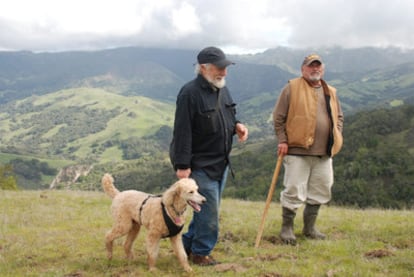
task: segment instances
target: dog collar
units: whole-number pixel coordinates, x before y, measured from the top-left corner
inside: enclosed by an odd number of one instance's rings
[[[176,215],[178,216],[182,216],[185,212],[187,207],[184,208],[183,211],[179,212],[181,211],[177,211],[177,210],[173,204],[171,204],[171,207]]]

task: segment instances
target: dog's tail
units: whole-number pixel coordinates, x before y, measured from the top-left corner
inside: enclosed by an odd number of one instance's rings
[[[103,175],[102,182],[102,186],[104,191],[110,198],[114,198],[119,192],[118,188],[117,190],[113,183],[114,181],[113,177],[109,174],[107,173]]]

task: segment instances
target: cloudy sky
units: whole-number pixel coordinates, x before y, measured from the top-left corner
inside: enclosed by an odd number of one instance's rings
[[[385,47],[390,46],[414,48],[414,1],[410,0],[266,0],[35,0],[3,0],[0,9],[0,50],[26,50],[40,52],[49,51],[90,50],[129,46],[143,46],[147,47],[199,49],[206,46],[215,45],[223,48],[229,53],[253,53],[280,46],[300,48],[334,46],[352,47],[373,46]]]

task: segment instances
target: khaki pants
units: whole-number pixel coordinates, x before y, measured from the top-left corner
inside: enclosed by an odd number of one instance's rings
[[[284,189],[281,193],[280,200],[282,206],[294,210],[300,207],[304,203],[308,203],[312,205],[327,203],[331,198],[331,188],[333,184],[333,175],[332,158],[325,156],[321,157],[315,156],[303,156],[285,155],[283,162],[285,171],[284,176]]]

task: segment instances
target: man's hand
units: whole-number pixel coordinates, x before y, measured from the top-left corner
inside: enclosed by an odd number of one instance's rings
[[[247,127],[243,124],[241,123],[237,123],[236,126],[236,132],[238,136],[238,140],[239,142],[243,142],[247,140],[248,136],[248,131]]]
[[[286,155],[288,152],[288,144],[286,143],[279,143],[278,146],[278,153],[279,157],[281,155]]]
[[[191,174],[191,168],[187,168],[189,169],[177,169],[176,174],[177,178],[180,179],[185,178],[189,178]]]

